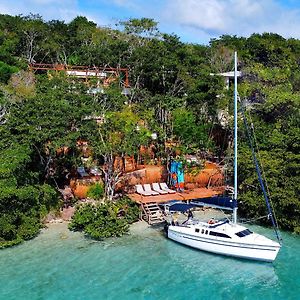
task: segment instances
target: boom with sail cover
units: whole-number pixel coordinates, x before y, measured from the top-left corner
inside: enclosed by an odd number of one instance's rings
[[[236,207],[236,202],[230,197],[223,197],[215,196],[217,197],[212,197],[196,199],[193,200],[189,203],[185,203],[179,202],[181,203],[175,203],[169,206],[169,211],[177,211],[184,212],[192,208],[199,207],[207,206],[226,210],[232,210]]]

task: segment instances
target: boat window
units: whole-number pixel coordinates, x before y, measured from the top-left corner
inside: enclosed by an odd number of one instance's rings
[[[209,234],[213,236],[221,237],[226,238],[232,238],[226,234],[212,231],[211,230]]]
[[[206,229],[205,234],[208,234],[208,230],[207,231]]]
[[[237,236],[242,237],[252,234],[253,232],[248,229],[245,229],[245,230],[235,233]]]
[[[197,232],[198,234],[199,230],[198,227],[197,229],[196,227],[195,232]]]
[[[201,233],[204,234],[204,229],[202,229]]]

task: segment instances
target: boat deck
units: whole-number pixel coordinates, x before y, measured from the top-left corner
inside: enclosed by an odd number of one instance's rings
[[[194,199],[198,199],[215,196],[220,194],[220,191],[216,189],[200,188],[196,188],[192,190],[186,190],[182,192],[178,192],[171,194],[167,194],[161,195],[163,194],[152,196],[143,196],[137,193],[127,195],[130,199],[140,204],[153,203],[161,203],[168,202],[174,200],[181,201],[185,201]]]

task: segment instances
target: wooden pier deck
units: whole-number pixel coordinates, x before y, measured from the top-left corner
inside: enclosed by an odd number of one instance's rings
[[[180,201],[184,201],[209,197],[215,196],[221,194],[220,190],[218,189],[198,188],[196,188],[192,190],[186,190],[183,192],[177,192],[173,194],[167,194],[161,195],[163,194],[152,196],[143,196],[137,193],[132,194],[128,194],[127,196],[134,201],[140,204],[153,203],[161,203],[168,202],[174,200]]]

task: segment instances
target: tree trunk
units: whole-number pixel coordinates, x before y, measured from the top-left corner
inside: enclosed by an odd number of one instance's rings
[[[115,191],[116,186],[120,181],[120,175],[123,173],[116,170],[115,171],[114,166],[115,156],[111,153],[104,156],[105,165],[103,170],[105,177],[105,198],[110,201],[112,201]]]

